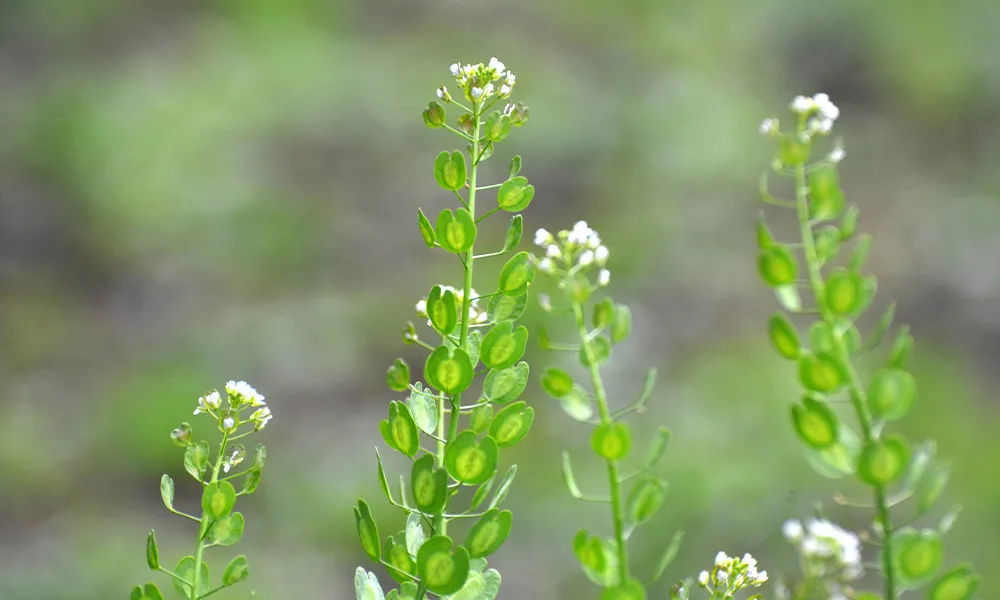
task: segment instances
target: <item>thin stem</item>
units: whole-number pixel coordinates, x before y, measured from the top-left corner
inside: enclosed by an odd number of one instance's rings
[[[480,217],[475,220],[477,224],[500,210],[500,206],[498,206],[484,214]],[[479,188],[482,189],[484,188]]]
[[[211,519],[209,514],[203,510],[195,556],[191,590],[191,600],[198,600],[199,596],[200,576],[201,572],[200,567],[206,545],[205,540],[206,535],[211,524]],[[227,445],[229,440],[229,434],[224,432],[209,485],[213,484],[218,482],[219,474]]]
[[[476,189],[478,190],[484,190],[496,188],[500,187],[504,183],[495,183],[497,184],[492,184],[484,186],[480,186]]]
[[[628,552],[624,529],[624,513],[622,492],[617,461],[607,460],[607,468],[615,539],[617,543],[620,585],[625,585],[629,580],[629,569]],[[602,424],[608,424],[613,420],[608,407],[606,393],[585,321],[582,306],[579,302],[573,301],[573,310],[580,339],[588,360],[587,369],[590,375],[596,401]]]
[[[825,302],[825,285],[821,271],[821,263],[818,257],[809,218],[808,191],[806,184],[806,170],[804,161],[794,165],[797,210],[804,251],[811,284],[818,305],[820,317],[833,330],[836,319]],[[849,395],[861,426],[863,440],[867,445],[878,439],[877,433],[873,431],[872,416],[868,407],[865,387],[852,362],[846,346],[840,336],[833,335],[833,351],[847,372],[849,383]],[[876,513],[885,533],[885,550],[882,554],[883,558],[883,571],[885,575],[885,599],[890,600],[897,600],[895,574],[892,562],[892,526],[887,498],[887,491],[885,485],[875,485],[875,497]]]

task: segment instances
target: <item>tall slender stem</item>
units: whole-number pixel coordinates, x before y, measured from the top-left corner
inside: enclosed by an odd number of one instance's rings
[[[794,165],[796,194],[796,207],[810,281],[821,317],[828,327],[833,331],[837,320],[825,302],[825,285],[810,223],[808,199],[809,190],[806,184],[804,160]],[[868,406],[865,387],[853,364],[846,346],[840,336],[832,335],[834,352],[846,371],[849,379],[849,395],[861,427],[863,440],[866,445],[878,439],[872,425],[872,416]],[[887,496],[887,488],[883,485],[875,485],[875,499],[877,515],[884,532],[884,548],[882,554],[885,583],[885,596],[887,600],[897,600],[894,568],[892,561],[893,532]],[[800,124],[799,133],[803,130]]]
[[[629,566],[628,553],[624,530],[624,509],[618,465],[616,460],[606,460],[607,465],[614,532],[617,548],[620,585],[624,586],[629,581]],[[587,369],[590,376],[599,413],[601,424],[607,424],[613,421],[609,409],[605,390],[590,337],[586,327],[582,305],[574,299],[573,304],[573,311],[581,343],[587,358]]]
[[[207,512],[203,510],[200,522],[198,539],[195,556],[194,567],[194,573],[192,579],[191,600],[198,600],[199,596],[200,578],[200,566],[202,562],[205,546],[205,540],[208,530],[211,525],[211,519]],[[228,433],[224,433],[222,439],[217,459],[213,468],[212,475],[209,485],[213,484],[218,482],[218,477],[221,467],[229,437]]]

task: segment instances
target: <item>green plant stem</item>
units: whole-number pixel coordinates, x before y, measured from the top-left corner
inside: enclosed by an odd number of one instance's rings
[[[205,546],[205,539],[209,528],[211,524],[209,514],[203,510],[199,530],[198,540],[196,549],[191,591],[191,600],[198,600],[199,596],[200,576],[200,566],[202,562]],[[208,485],[211,485],[218,482],[218,477],[221,467],[229,437],[229,433],[224,433],[222,439],[217,459],[213,468],[212,477]]]
[[[624,586],[629,580],[629,568],[628,551],[624,531],[624,512],[620,478],[617,461],[607,460],[607,467],[614,532],[617,548],[619,565],[619,585]],[[580,339],[587,357],[588,368],[600,417],[601,424],[607,424],[613,421],[609,409],[605,390],[590,337],[586,327],[582,304],[573,300],[573,310]]]
[[[794,167],[796,194],[796,207],[810,281],[821,317],[831,331],[835,332],[836,319],[825,301],[825,286],[809,218],[808,191],[805,174],[805,161],[797,163]],[[866,390],[851,360],[850,355],[841,337],[835,334],[832,336],[835,355],[842,364],[849,377],[849,395],[861,426],[864,443],[868,444],[877,440],[872,423],[872,416],[868,407]],[[894,567],[892,563],[892,537],[893,529],[891,521],[886,487],[882,485],[875,485],[875,500],[877,516],[884,530],[883,569],[885,580],[885,596],[887,600],[897,600]]]

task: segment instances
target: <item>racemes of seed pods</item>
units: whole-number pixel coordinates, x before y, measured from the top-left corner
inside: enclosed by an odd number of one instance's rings
[[[185,422],[170,434],[175,445],[185,448],[183,463],[185,470],[202,485],[200,518],[174,507],[174,481],[166,474],[162,475],[160,487],[163,502],[169,512],[198,523],[195,554],[182,557],[171,570],[162,566],[154,531],[150,531],[147,538],[146,557],[150,569],[168,574],[179,597],[189,600],[204,598],[247,579],[250,572],[246,557],[242,555],[232,558],[222,571],[221,580],[213,585],[208,564],[204,559],[204,550],[217,546],[232,546],[242,537],[245,524],[243,514],[233,511],[237,496],[253,494],[260,482],[266,457],[265,446],[258,444],[251,460],[243,471],[236,468],[246,462],[247,452],[245,445],[233,443],[264,428],[273,417],[264,397],[246,382],[229,381],[224,388],[224,395],[214,390],[199,398],[194,415],[203,414],[212,419],[222,437],[214,458],[208,441],[194,441],[193,427]],[[131,600],[163,600],[163,595],[153,582],[132,589]],[[231,481],[241,479],[241,488],[238,492]]]
[[[482,186],[478,179],[480,165],[494,154],[494,146],[527,121],[528,109],[522,104],[509,101],[517,78],[496,57],[487,64],[450,66],[457,91],[454,96],[443,84],[422,116],[427,127],[445,129],[463,141],[463,149],[440,152],[434,164],[434,177],[440,187],[454,194],[458,207],[441,211],[433,223],[418,209],[419,232],[427,246],[449,253],[461,269],[454,286],[436,284],[417,304],[417,312],[429,330],[423,334],[411,321],[403,332],[404,343],[421,347],[429,353],[423,365],[423,383],[413,380],[408,364],[400,358],[386,372],[387,387],[406,396],[389,402],[388,417],[379,424],[385,444],[413,461],[408,478],[401,474],[396,494],[390,488],[381,457],[377,454],[379,486],[389,503],[406,513],[405,527],[383,539],[367,502],[360,500],[354,510],[361,545],[371,561],[384,565],[400,587],[386,592],[374,574],[359,566],[354,576],[357,600],[448,598],[467,600],[492,600],[498,594],[501,578],[497,570],[487,568],[486,557],[496,551],[512,531],[512,513],[501,508],[516,473],[516,464],[498,477],[499,451],[521,441],[533,422],[534,410],[518,399],[526,387],[529,365],[521,359],[529,337],[526,328],[513,325],[523,312],[535,269],[526,252],[514,253],[523,232],[522,210],[530,204],[535,190],[520,173],[521,157],[511,159],[506,181]],[[501,249],[476,255],[475,245],[482,220],[500,211],[512,213]],[[480,296],[473,287],[473,269],[479,260],[509,255],[494,292]],[[472,492],[468,505],[453,507],[452,499],[464,490]],[[457,108],[458,116],[450,123],[444,107]]]
[[[786,244],[774,239],[762,215],[757,225],[758,271],[765,283],[772,288],[785,311],[773,314],[768,323],[769,338],[779,355],[796,363],[803,397],[789,409],[793,427],[805,447],[807,460],[820,474],[832,478],[852,476],[869,491],[869,499],[850,500],[838,494],[837,503],[874,510],[872,525],[859,538],[872,542],[872,554],[883,581],[882,591],[853,593],[854,600],[895,600],[902,591],[927,587],[928,600],[967,600],[975,593],[980,577],[967,565],[945,565],[942,541],[957,513],[947,511],[936,527],[912,525],[925,520],[946,487],[950,466],[936,457],[934,441],[913,444],[893,430],[893,423],[906,415],[917,397],[916,379],[906,368],[913,342],[907,327],[902,327],[871,373],[863,377],[859,364],[862,357],[876,348],[891,328],[895,307],[891,303],[864,338],[857,323],[875,299],[876,278],[863,272],[872,238],[856,234],[859,209],[847,206],[838,179],[838,165],[846,154],[838,140],[828,154],[810,162],[816,145],[830,134],[840,111],[824,93],[811,98],[800,96],[791,102],[792,124],[784,131],[777,118],[764,119],[759,132],[778,143],[771,170],[793,181],[794,199],[779,199],[768,192],[766,178],[761,179],[761,200],[795,212],[800,239]],[[812,524],[803,532],[788,524],[787,536],[797,541],[806,566],[840,548],[842,568],[834,573],[837,598],[850,591],[847,583],[861,576],[860,557],[842,543],[813,543],[808,540],[839,538],[830,527]],[[784,586],[784,598],[802,599],[818,575],[806,568],[806,582]],[[787,314],[812,321],[800,330]],[[838,260],[850,242],[855,244],[845,260]],[[892,516],[909,524],[896,528]]]

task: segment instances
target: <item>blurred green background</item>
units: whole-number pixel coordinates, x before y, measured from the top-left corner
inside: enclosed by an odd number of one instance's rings
[[[763,116],[782,116],[792,95],[825,91],[842,108],[843,184],[875,239],[869,266],[880,278],[878,309],[891,297],[918,340],[913,365],[922,390],[914,412],[897,428],[916,442],[930,435],[956,464],[944,507],[960,501],[965,511],[946,541],[947,565],[971,559],[987,577],[981,596],[1000,596],[1000,492],[997,388],[1000,345],[1000,38],[1000,13],[992,0],[938,1],[576,1],[87,0],[0,1],[0,599],[121,599],[135,583],[167,580],[146,571],[143,555],[145,533],[155,526],[166,563],[192,551],[194,531],[161,507],[157,482],[164,471],[178,479],[180,499],[195,493],[166,434],[193,411],[196,397],[231,378],[248,380],[266,395],[276,417],[261,436],[271,456],[260,491],[242,503],[248,533],[234,551],[248,554],[258,598],[351,599],[354,566],[367,563],[356,540],[351,508],[359,494],[371,501],[385,532],[403,524],[379,499],[373,449],[390,394],[383,386],[384,370],[399,353],[418,365],[422,356],[398,341],[415,303],[436,282],[456,284],[457,263],[423,246],[415,224],[418,205],[432,215],[452,202],[430,175],[434,155],[455,139],[424,127],[419,116],[452,63],[501,59],[519,76],[516,97],[531,107],[531,121],[498,148],[495,170],[517,151],[537,191],[525,228],[563,229],[587,219],[610,245],[613,297],[632,305],[637,330],[606,371],[615,403],[632,401],[648,365],[661,371],[651,414],[637,423],[643,439],[661,421],[676,434],[660,472],[672,485],[667,508],[633,537],[638,573],[648,573],[675,528],[688,533],[681,557],[649,597],[662,599],[672,581],[708,566],[716,551],[752,552],[773,576],[796,568],[779,526],[839,490],[858,498],[866,490],[815,476],[804,462],[786,413],[797,394],[793,368],[770,351],[763,329],[775,299],[756,279],[753,229],[757,180],[773,150],[755,131]],[[586,462],[586,430],[573,424],[532,380],[527,397],[539,413],[529,439],[503,457],[521,468],[509,501],[516,517],[513,538],[491,561],[504,575],[501,599],[595,597],[568,549],[579,526],[607,531],[604,509],[571,501],[559,478],[559,450],[575,449],[581,485],[602,486],[599,465]],[[861,529],[866,513],[830,507],[839,523]],[[475,287],[490,288],[499,264],[482,270]],[[232,552],[210,551],[216,574]],[[536,309],[526,316],[531,327],[550,318]],[[534,369],[552,357],[532,349]],[[246,587],[218,598],[246,598]]]

